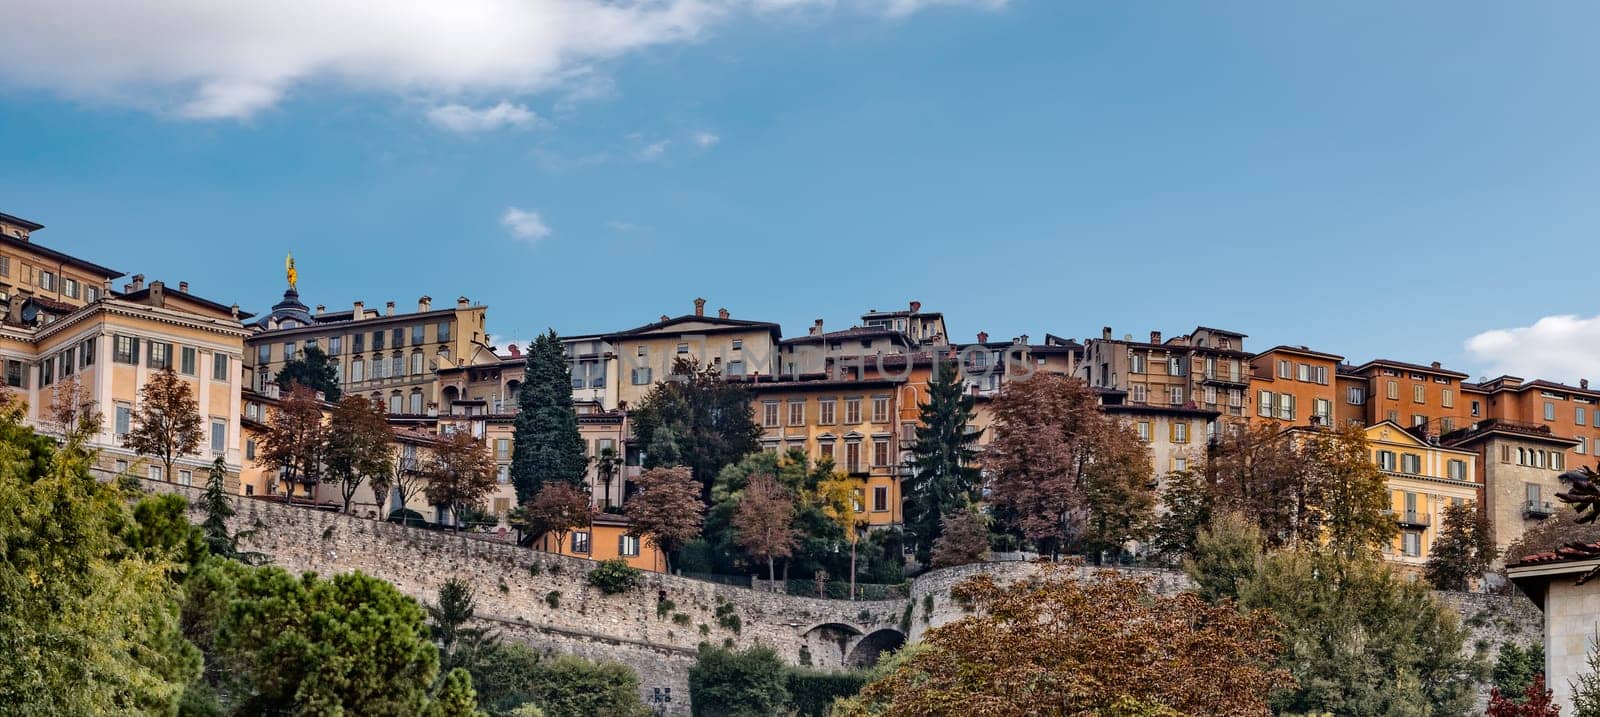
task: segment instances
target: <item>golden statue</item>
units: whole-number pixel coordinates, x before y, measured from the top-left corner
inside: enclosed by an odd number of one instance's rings
[[[294,260],[291,253],[286,256],[286,272],[288,284],[291,290],[297,290],[297,273]]]

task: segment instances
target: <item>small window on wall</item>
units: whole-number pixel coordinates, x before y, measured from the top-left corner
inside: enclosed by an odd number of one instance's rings
[[[637,536],[623,535],[619,537],[619,555],[626,557],[637,557],[640,553],[640,542]]]
[[[590,531],[573,531],[571,539],[571,552],[579,554],[588,554],[590,551]]]
[[[888,487],[878,486],[873,488],[873,512],[884,512],[888,511]]]

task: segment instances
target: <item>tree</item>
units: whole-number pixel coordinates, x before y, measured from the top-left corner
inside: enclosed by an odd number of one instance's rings
[[[203,531],[187,519],[188,504],[184,497],[176,494],[164,494],[143,498],[134,505],[132,525],[123,530],[122,539],[131,550],[145,553],[155,560],[168,559],[173,561],[168,570],[175,577],[179,577],[208,555],[207,545]]]
[[[597,478],[601,481],[604,493],[604,506],[609,509],[613,507],[612,496],[612,482],[621,471],[624,461],[623,457],[614,446],[607,446],[599,449],[594,459]],[[618,498],[622,497],[622,486],[618,486]]]
[[[944,516],[939,538],[935,544],[931,560],[931,567],[938,568],[981,562],[987,559],[989,552],[989,534],[985,518],[974,508],[967,508]]]
[[[1578,675],[1577,680],[1568,682],[1571,688],[1574,711],[1572,717],[1600,717],[1600,653],[1591,648],[1586,657],[1586,671]],[[1538,676],[1538,683],[1528,688],[1527,693],[1530,697],[1537,694],[1537,688],[1543,688],[1542,673]],[[1590,645],[1600,641],[1600,630],[1591,635]],[[1539,657],[1543,657],[1542,648]]]
[[[511,525],[524,532],[524,539],[530,542],[536,541],[549,533],[554,533],[556,541],[555,552],[560,552],[566,534],[573,529],[590,526],[593,513],[589,496],[570,484],[564,483],[551,483],[543,486],[531,500],[519,507],[511,518]]]
[[[1156,520],[1152,541],[1154,552],[1170,561],[1177,561],[1194,554],[1199,533],[1212,521],[1214,500],[1212,488],[1204,472],[1192,470],[1175,471],[1167,476],[1161,500],[1166,511]]]
[[[124,538],[137,524],[130,508],[116,488],[93,480],[83,460],[61,460],[51,441],[23,425],[19,402],[0,410],[0,555],[0,655],[0,701],[7,713],[23,715],[166,714],[175,712],[185,687],[200,675],[201,656],[180,632],[177,586],[169,579],[181,558],[175,546],[165,550],[150,540],[146,549],[132,549]]]
[[[747,390],[739,384],[726,381],[715,367],[701,367],[693,359],[678,359],[674,364],[672,377],[653,386],[630,415],[636,439],[645,442],[644,468],[688,465],[694,479],[700,483],[702,501],[710,503],[712,484],[724,468],[759,449],[762,430],[756,422]]]
[[[1425,569],[1425,576],[1436,589],[1462,591],[1469,589],[1471,581],[1482,579],[1494,558],[1493,536],[1486,514],[1474,503],[1460,503],[1446,506],[1439,536],[1434,540]]]
[[[1280,639],[1287,648],[1279,663],[1297,679],[1298,687],[1273,694],[1272,704],[1279,714],[1396,715],[1465,714],[1473,702],[1476,681],[1487,672],[1479,659],[1462,654],[1467,635],[1454,610],[1439,602],[1425,584],[1405,578],[1373,556],[1351,558],[1339,552],[1309,546],[1268,556],[1257,573],[1240,587],[1240,604],[1246,608],[1269,610],[1282,624]]]
[[[498,637],[485,629],[466,626],[475,616],[475,594],[469,584],[457,578],[450,578],[440,587],[437,605],[425,605],[430,621],[430,633],[440,652],[441,671],[448,671],[472,665],[485,651],[494,649],[498,642]]]
[[[904,482],[904,521],[916,547],[916,557],[920,564],[928,566],[933,545],[939,537],[942,517],[958,510],[971,501],[980,479],[980,472],[976,465],[976,443],[982,432],[969,427],[975,416],[975,397],[967,392],[956,365],[947,361],[939,363],[928,386],[928,401],[919,405],[919,421],[909,463],[910,477]]]
[[[1149,486],[1148,455],[1130,428],[1101,412],[1093,394],[1080,379],[1042,373],[1005,386],[994,402],[995,437],[984,456],[993,477],[993,501],[1015,528],[1044,552],[1055,553],[1073,546],[1093,552],[1121,548],[1121,540],[1135,536],[1153,509],[1154,497]]]
[[[1559,717],[1560,709],[1553,699],[1553,692],[1545,687],[1543,674],[1534,677],[1532,682],[1525,689],[1520,700],[1509,697],[1498,688],[1492,688],[1487,713],[1488,717]],[[1574,713],[1575,717],[1590,717],[1591,713],[1585,712],[1580,706]]]
[[[987,575],[960,582],[951,594],[973,611],[968,617],[926,631],[922,648],[891,673],[866,686],[858,703],[873,708],[846,712],[847,717],[880,714],[914,717],[950,714],[956,704],[962,713],[999,717],[1115,714],[1134,705],[1162,705],[1180,714],[1265,715],[1267,694],[1293,684],[1287,673],[1272,666],[1281,648],[1273,634],[1278,624],[1264,611],[1241,613],[1232,605],[1209,606],[1192,594],[1157,595],[1141,580],[1104,571],[1082,581],[1072,571],[1051,567],[1029,579],[1002,588]]]
[[[469,506],[480,504],[496,487],[495,465],[488,449],[467,431],[455,431],[435,445],[423,470],[428,482],[423,491],[430,504],[441,506],[450,512],[457,529],[461,527],[460,514]]]
[[[1501,644],[1491,675],[1493,685],[1502,695],[1513,696],[1523,694],[1536,677],[1542,674],[1545,660],[1543,645],[1540,641],[1533,641],[1525,648],[1509,642]]]
[[[225,488],[227,469],[223,457],[219,456],[213,462],[208,474],[206,488],[198,503],[205,517],[200,527],[208,550],[211,555],[255,565],[265,562],[265,556],[259,553],[240,551],[237,544],[240,538],[248,537],[253,531],[242,531],[236,534],[229,531],[227,521],[236,514],[231,499]]]
[[[278,405],[269,411],[266,433],[263,435],[259,454],[264,464],[276,470],[287,485],[286,499],[292,500],[296,484],[304,486],[309,497],[314,487],[322,479],[327,431],[321,405],[312,389],[301,385],[294,385]]]
[[[1570,543],[1587,543],[1600,542],[1600,522],[1578,523],[1578,513],[1567,503],[1556,503],[1554,515],[1532,525],[1522,535],[1507,546],[1502,555],[1504,565],[1515,563],[1530,555],[1553,550]]]
[[[333,410],[326,434],[325,476],[339,485],[344,512],[350,512],[350,503],[364,481],[377,477],[381,480],[389,475],[393,458],[390,446],[394,435],[384,415],[375,402],[352,394],[340,399]]]
[[[472,684],[469,673],[463,669],[457,668],[448,671],[440,688],[425,713],[426,717],[481,717],[486,714],[477,709],[477,696]]]
[[[590,715],[602,715],[622,717],[641,717],[649,713],[639,697],[639,679],[632,669],[620,664],[591,662],[574,656],[546,657],[522,644],[508,642],[498,644],[483,654],[470,668],[481,706],[495,716],[520,717],[530,713],[539,717],[586,717]]]
[[[756,476],[745,489],[731,523],[738,542],[752,557],[766,560],[770,581],[776,579],[774,559],[787,557],[792,554],[795,536],[792,526],[793,501],[772,476]]]
[[[1263,537],[1255,522],[1237,513],[1230,511],[1217,515],[1209,526],[1202,528],[1197,536],[1191,557],[1182,562],[1184,571],[1195,583],[1197,595],[1207,602],[1215,604],[1223,600],[1237,600],[1243,586],[1259,573],[1263,554]]]
[[[1364,428],[1358,425],[1350,425],[1335,431],[1322,432],[1310,439],[1307,452],[1314,481],[1320,486],[1322,493],[1320,508],[1325,539],[1328,547],[1350,558],[1373,554],[1391,541],[1399,529],[1390,514],[1391,498],[1386,479],[1374,462]]]
[[[687,468],[681,467],[653,468],[645,471],[634,481],[639,490],[624,504],[624,511],[630,522],[630,534],[646,538],[660,550],[670,574],[670,555],[698,536],[703,523],[704,505],[700,500],[699,489]]]
[[[525,360],[524,379],[517,392],[518,411],[514,423],[514,443],[510,474],[520,503],[526,503],[547,483],[564,483],[577,487],[584,487],[587,462],[583,440],[580,435],[572,399],[570,368],[563,344],[552,329],[530,343]]]
[[[281,390],[288,391],[295,385],[305,386],[323,394],[323,400],[331,403],[340,401],[342,393],[335,364],[320,347],[312,344],[305,347],[297,357],[285,363],[275,377],[275,382]]]
[[[1321,539],[1322,491],[1311,475],[1309,462],[1300,445],[1277,422],[1270,421],[1223,433],[1207,462],[1204,479],[1211,493],[1211,509],[1230,510],[1255,519],[1268,548],[1278,548]]]
[[[78,375],[72,375],[57,381],[51,392],[51,398],[44,415],[51,431],[62,435],[62,445],[81,449],[85,441],[100,431],[103,425],[103,415],[95,409],[93,395],[81,381]]]
[[[736,653],[725,649],[703,644],[689,673],[688,679],[693,717],[765,717],[782,713],[789,701],[786,685],[784,664],[771,648],[755,647]]]
[[[438,654],[429,637],[422,607],[386,582],[356,572],[323,579],[309,573],[298,578],[271,566],[253,569],[238,578],[227,593],[211,597],[225,606],[215,637],[216,656],[225,672],[232,676],[237,714],[428,714],[436,708],[428,692],[439,672]],[[451,695],[441,695],[456,703],[460,684]]]
[[[403,516],[410,499],[420,491],[426,483],[427,465],[424,454],[420,455],[416,442],[404,442],[391,455],[390,469],[387,476],[375,475],[368,481],[376,502],[380,507],[380,516],[388,501],[390,491],[394,492],[397,506],[389,512],[389,518],[400,512]],[[437,443],[437,437],[429,436],[428,441],[430,445]]]
[[[124,438],[123,445],[139,454],[153,457],[162,461],[167,481],[173,480],[173,464],[178,457],[197,453],[203,434],[202,423],[197,404],[188,385],[169,365],[149,377],[139,393],[140,399],[133,413],[129,432]]]
[[[833,475],[820,483],[817,490],[819,507],[825,517],[842,531],[850,549],[849,584],[849,599],[854,600],[856,593],[857,565],[857,553],[862,533],[866,527],[866,521],[861,518],[856,509],[855,500],[856,491],[861,490],[864,481],[850,477],[841,471],[830,471]],[[830,463],[824,469],[832,468]]]

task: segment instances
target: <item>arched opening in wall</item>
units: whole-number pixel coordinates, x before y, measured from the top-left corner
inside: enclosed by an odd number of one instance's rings
[[[897,630],[891,629],[881,629],[864,636],[849,653],[845,664],[850,667],[863,668],[875,665],[882,654],[900,649],[906,642],[905,636]]]
[[[807,644],[816,646],[816,650],[814,654],[815,666],[823,667],[848,664],[850,642],[863,634],[859,628],[843,623],[825,623],[811,628],[804,633],[804,638]]]
[[[505,393],[505,400],[508,405],[514,405],[517,400],[517,393],[522,382],[518,380],[511,380],[506,382]]]
[[[442,407],[444,412],[448,413],[452,405],[459,398],[459,392],[457,388],[453,386],[447,386],[442,391]]]

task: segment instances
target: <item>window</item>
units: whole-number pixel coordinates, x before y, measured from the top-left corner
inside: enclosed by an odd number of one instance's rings
[[[849,398],[845,400],[845,424],[857,424],[861,423],[861,398]]]
[[[1422,385],[1418,384],[1413,386],[1413,403],[1426,403],[1426,387]]]
[[[775,427],[779,425],[779,415],[778,402],[774,401],[768,401],[763,403],[763,421],[762,425],[765,427]]]
[[[1442,435],[1451,433],[1455,428],[1455,419],[1451,417],[1445,417],[1440,419],[1440,434]]]
[[[830,439],[824,439],[819,442],[819,456],[821,460],[832,462],[835,456],[835,443]]]
[[[227,430],[228,426],[226,421],[219,419],[212,419],[211,424],[210,443],[211,451],[216,454],[220,454],[225,452],[227,443]]]
[[[1133,402],[1142,404],[1147,402],[1147,386],[1144,384],[1132,384],[1130,397]]]
[[[1188,422],[1176,421],[1171,424],[1171,438],[1174,443],[1187,443],[1189,439],[1189,426]]]
[[[56,275],[52,272],[40,270],[38,285],[43,291],[55,291]]]
[[[1448,461],[1447,468],[1447,474],[1450,479],[1460,481],[1466,481],[1466,464],[1465,460],[1453,459]]]
[[[396,354],[391,357],[390,366],[390,371],[389,375],[392,377],[397,377],[405,375],[405,368],[403,355]]]
[[[819,401],[819,424],[824,425],[831,425],[835,423],[835,417],[836,401],[832,399],[823,399]]]
[[[1240,408],[1242,404],[1243,391],[1239,389],[1229,389],[1228,394],[1228,403],[1231,408]]]
[[[1208,385],[1204,389],[1203,394],[1204,402],[1209,406],[1214,406],[1217,401],[1217,389],[1213,386]]]
[[[399,348],[403,346],[404,336],[404,328],[394,328],[391,333],[391,344],[393,348]]]
[[[1441,405],[1446,408],[1454,408],[1454,394],[1452,390],[1448,388],[1441,389]]]
[[[1311,382],[1311,367],[1309,364],[1301,363],[1297,365],[1297,380],[1304,382]]]
[[[1366,392],[1364,387],[1357,386],[1348,388],[1347,397],[1347,403],[1351,405],[1364,405],[1366,401]]]
[[[1187,458],[1183,457],[1174,457],[1172,460],[1171,469],[1175,472],[1180,472],[1188,470],[1187,462]]]
[[[118,363],[129,364],[136,364],[139,356],[139,339],[135,337],[123,336],[119,335],[114,337],[114,345],[113,360]],[[267,346],[262,346],[260,351],[264,354],[271,349]],[[267,359],[263,357],[261,362],[265,363]]]
[[[1555,406],[1553,402],[1545,402],[1543,412],[1544,420],[1549,421],[1555,420]]]
[[[359,353],[365,351],[365,334],[361,333],[356,333],[351,336],[352,342],[352,353]]]
[[[1150,441],[1151,433],[1151,425],[1149,421],[1141,421],[1137,423],[1137,432],[1139,440],[1147,443]]]
[[[734,339],[731,343],[731,349],[736,351],[742,349],[742,339]]]
[[[72,374],[76,367],[75,348],[66,348],[59,356],[59,375],[64,378]]]
[[[411,327],[411,344],[415,346],[424,343],[425,337],[425,324],[418,324]]]
[[[403,410],[403,401],[400,394],[395,393],[388,396],[388,412],[391,414],[400,414]]]
[[[1175,406],[1182,405],[1184,401],[1184,389],[1180,386],[1169,387],[1169,403]]]
[[[96,338],[89,338],[79,343],[79,367],[84,368],[93,365],[95,361],[95,350]]]
[[[857,473],[861,472],[861,444],[857,441],[849,441],[846,446],[846,470],[850,473]]]
[[[1574,449],[1577,454],[1583,454],[1586,452],[1587,444],[1586,437],[1580,436],[1576,438],[1577,443]]]
[[[163,466],[157,466],[153,465],[148,467],[148,475],[151,480],[156,481],[165,481]]]
[[[1386,397],[1390,400],[1399,400],[1399,385],[1397,381],[1391,380],[1386,382]]]
[[[376,351],[385,348],[385,331],[379,330],[372,332],[372,349]]]
[[[889,442],[887,438],[874,439],[873,450],[873,466],[884,467],[889,466]]]
[[[496,480],[498,484],[508,484],[510,480],[509,473],[510,464],[501,463],[496,466]],[[497,501],[502,500],[506,499],[497,499]]]
[[[185,375],[196,375],[197,369],[197,356],[196,349],[192,347],[180,347],[180,353],[179,372]]]
[[[651,383],[651,369],[648,367],[638,367],[631,370],[631,380],[633,385],[647,385]]]
[[[626,557],[637,557],[640,553],[640,541],[638,537],[624,534],[619,537],[619,545],[618,549],[619,555]]]
[[[1586,425],[1587,411],[1583,406],[1577,406],[1575,409],[1575,424],[1581,426]]]
[[[888,397],[879,396],[872,399],[872,422],[877,423],[881,423],[888,422],[888,413],[889,401]]]
[[[420,415],[424,412],[423,399],[423,393],[419,390],[413,390],[410,395],[409,400],[409,413],[413,415]]]
[[[803,401],[790,401],[788,404],[788,423],[792,426],[801,426],[805,424],[805,402]]]
[[[1420,556],[1421,533],[1416,531],[1404,531],[1402,534],[1402,554],[1408,557],[1416,557]]]
[[[55,360],[51,358],[47,358],[40,363],[41,386],[48,386],[54,383],[55,379],[54,372]]]
[[[1313,374],[1313,381],[1322,385],[1328,385],[1329,381],[1328,376],[1328,369],[1324,366],[1314,367]]]
[[[1478,418],[1481,414],[1481,403],[1477,400],[1473,400],[1471,403],[1471,415]]]
[[[1260,391],[1258,394],[1258,415],[1262,417],[1272,417],[1274,405],[1273,393],[1266,391]]]
[[[741,360],[728,361],[727,368],[727,375],[732,376],[742,376],[746,375],[745,363]]]
[[[1430,422],[1427,416],[1420,414],[1413,414],[1411,417],[1412,426],[1417,427],[1424,427]]]
[[[23,362],[17,360],[7,359],[5,362],[5,378],[7,386],[18,387],[25,387],[26,382],[25,377],[25,366]]]
[[[1401,455],[1401,472],[1410,475],[1417,475],[1421,473],[1421,458],[1418,454],[1406,453]]]
[[[342,336],[334,336],[329,339],[328,355],[332,356],[340,355],[342,348]]]
[[[131,405],[120,403],[115,406],[115,434],[119,437],[128,435],[131,429]]]
[[[1287,379],[1292,378],[1292,363],[1287,360],[1278,360],[1278,377],[1280,378]]]
[[[497,460],[509,460],[511,456],[511,441],[507,438],[497,438],[495,442],[495,452]]]
[[[350,370],[350,380],[353,382],[360,382],[365,380],[364,373],[364,360],[357,358],[351,361]]]
[[[1378,452],[1378,464],[1380,469],[1386,471],[1394,471],[1396,467],[1396,456],[1392,451],[1383,450]]]
[[[257,445],[255,439],[247,439],[245,447],[246,458],[253,461],[256,457],[256,451]]]
[[[689,353],[689,344],[686,342],[679,342],[676,347],[676,354],[685,354]]]
[[[1314,399],[1313,415],[1320,419],[1321,425],[1329,425],[1331,417],[1331,400],[1320,398]]]
[[[588,554],[590,551],[590,531],[574,531],[571,537],[571,552],[579,554]]]
[[[1295,421],[1295,396],[1291,394],[1280,394],[1278,397],[1278,418],[1284,420]]]
[[[0,257],[0,275],[10,277],[10,257]]]
[[[1212,356],[1207,356],[1205,359],[1204,368],[1204,376],[1207,378],[1216,378],[1217,359]]]
[[[371,379],[381,379],[385,377],[386,364],[382,358],[378,356],[374,356],[371,360]]]
[[[212,379],[224,381],[228,380],[230,364],[229,358],[226,354],[218,353],[213,353]]]
[[[410,359],[411,364],[410,373],[414,375],[423,374],[424,356],[421,351],[412,351]]]
[[[436,339],[439,342],[446,342],[450,340],[452,324],[448,321],[437,324]]]
[[[873,512],[884,512],[888,511],[888,488],[883,486],[875,486],[873,489]]]
[[[76,280],[69,278],[64,278],[62,284],[63,288],[62,292],[64,295],[74,299],[79,298],[79,284]]]
[[[1549,465],[1550,469],[1558,471],[1564,470],[1564,453],[1559,451],[1554,451],[1549,453]]]
[[[1180,357],[1169,357],[1168,362],[1168,374],[1172,376],[1180,376],[1184,375],[1183,359]]]
[[[1146,356],[1141,352],[1139,353],[1132,353],[1130,357],[1130,373],[1139,374],[1146,373]]]

